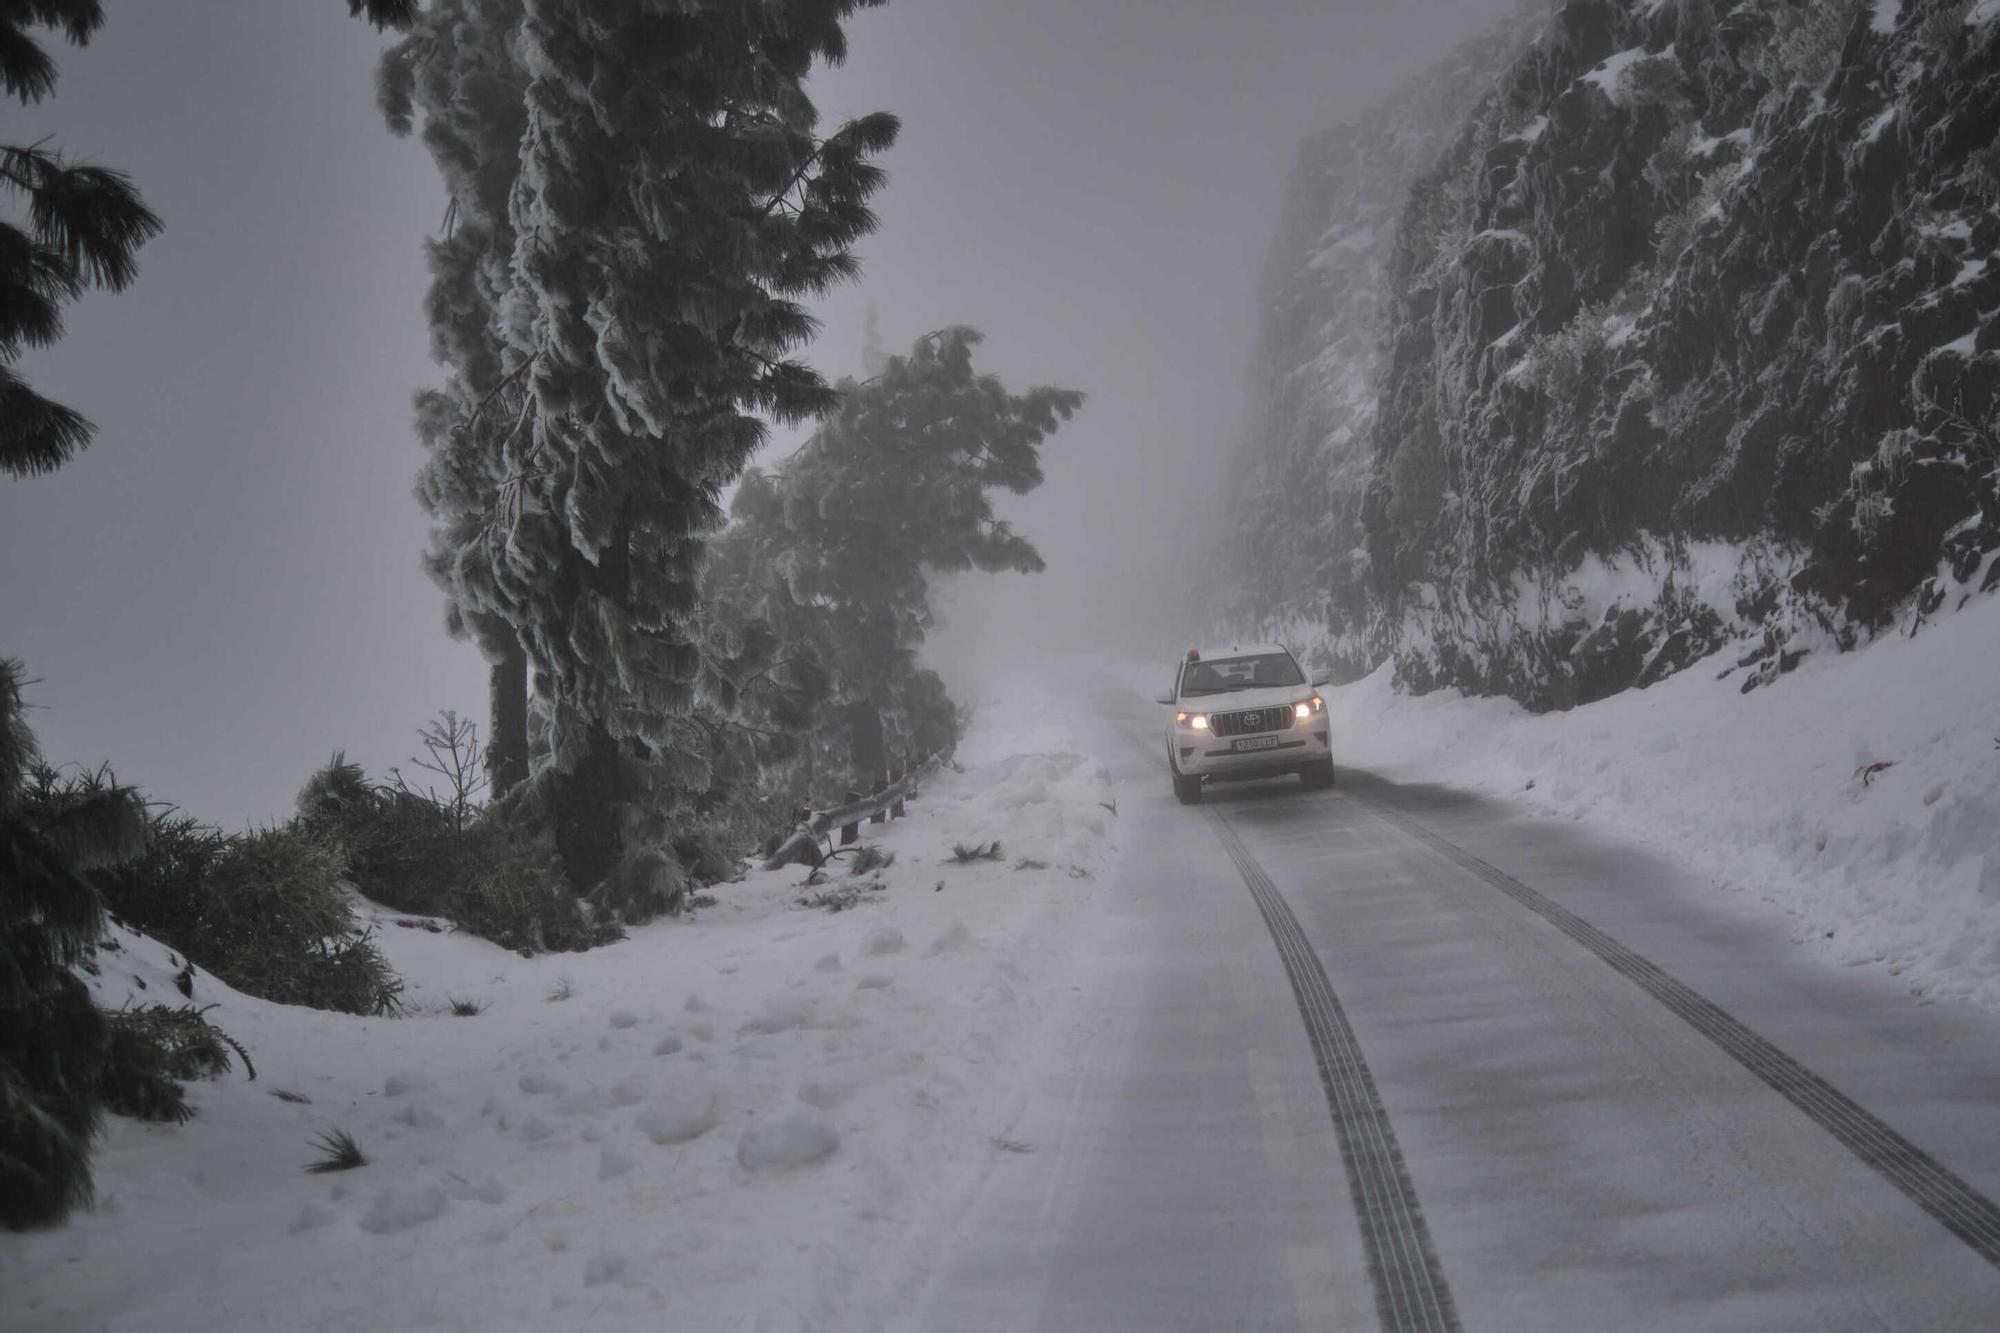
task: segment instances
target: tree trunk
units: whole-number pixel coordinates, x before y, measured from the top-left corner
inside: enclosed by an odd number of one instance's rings
[[[592,726],[589,749],[573,771],[561,776],[553,795],[554,837],[567,880],[578,895],[590,892],[614,870],[622,853],[622,816],[625,805],[619,746],[600,722]]]
[[[486,758],[491,798],[499,798],[528,777],[529,753],[527,726],[528,671],[525,652],[510,633],[507,650],[489,667],[490,721]]]

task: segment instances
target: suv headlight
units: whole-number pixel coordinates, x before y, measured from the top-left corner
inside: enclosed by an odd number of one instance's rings
[[[1207,716],[1202,714],[1192,714],[1185,712],[1179,712],[1176,716],[1177,725],[1200,730],[1209,729],[1209,720]]]

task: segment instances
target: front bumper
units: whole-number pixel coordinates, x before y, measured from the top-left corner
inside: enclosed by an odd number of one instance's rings
[[[1276,740],[1277,744],[1249,750],[1237,750],[1235,739],[1217,737],[1188,729],[1177,729],[1171,741],[1174,766],[1182,776],[1196,776],[1215,781],[1245,780],[1293,773],[1331,758],[1330,724],[1322,714],[1294,728],[1261,737],[1241,739]]]

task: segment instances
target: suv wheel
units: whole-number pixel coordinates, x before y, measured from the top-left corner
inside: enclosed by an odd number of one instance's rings
[[[1175,797],[1183,804],[1198,804],[1202,799],[1202,785],[1199,777],[1184,776],[1176,771],[1170,770]]]
[[[1332,788],[1337,784],[1333,761],[1329,759],[1308,766],[1300,770],[1300,777],[1305,786],[1312,789],[1325,789]]]

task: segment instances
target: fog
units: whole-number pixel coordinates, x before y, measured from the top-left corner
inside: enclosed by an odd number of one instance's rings
[[[98,423],[97,442],[54,476],[0,483],[0,650],[27,663],[34,726],[51,761],[113,765],[152,796],[229,826],[280,817],[306,773],[338,749],[377,772],[411,752],[415,726],[444,706],[484,717],[484,669],[473,647],[445,637],[439,594],[417,567],[427,523],[409,494],[418,454],[408,419],[410,390],[434,378],[421,311],[423,237],[440,224],[445,202],[428,156],[385,132],[371,102],[379,38],[337,5],[218,0],[180,7],[116,0],[90,48],[56,47],[61,76],[54,98],[17,116],[15,132],[131,173],[168,229],[142,251],[137,284],[81,303],[58,346],[25,359],[30,381]],[[1045,487],[1012,508],[1050,564],[1041,578],[980,578],[953,589],[937,653],[957,679],[1000,652],[1049,646],[1147,650],[1180,638],[1170,586],[1176,551],[1217,478],[1257,326],[1257,279],[1298,139],[1362,107],[1507,6],[1504,0],[1183,2],[904,0],[854,22],[849,63],[816,81],[827,119],[884,108],[904,118],[861,281],[829,298],[811,360],[833,375],[856,372],[870,307],[890,351],[943,324],[972,323],[989,335],[981,361],[1014,386],[1047,381],[1085,390],[1085,410],[1050,443]]]

